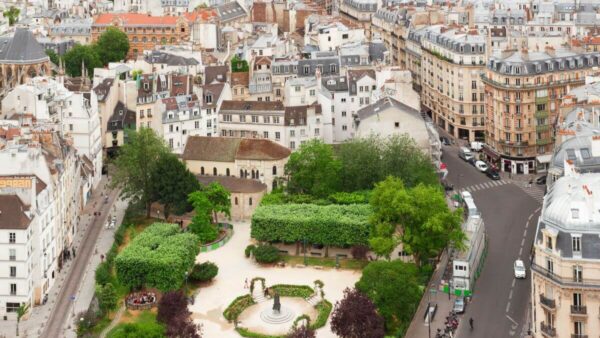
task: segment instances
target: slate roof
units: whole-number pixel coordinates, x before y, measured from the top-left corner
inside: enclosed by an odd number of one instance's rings
[[[600,66],[600,53],[596,52],[588,53],[577,53],[567,50],[556,50],[555,53],[539,52],[530,52],[524,53],[521,51],[516,51],[508,57],[503,58],[499,55],[492,56],[488,64],[488,68],[495,72],[510,75],[533,75],[545,73],[596,67]]]
[[[12,38],[0,41],[0,63],[19,64],[39,63],[49,61],[49,58],[46,54],[43,48],[28,29],[24,28],[17,28]]]
[[[283,111],[284,107],[283,103],[279,101],[242,101],[224,100],[221,105],[221,111]]]
[[[204,76],[204,84],[211,84],[215,81],[223,83],[227,81],[227,74],[229,70],[229,67],[225,65],[219,66],[209,66],[205,67]]]
[[[202,106],[205,107],[214,107],[217,103],[220,97],[225,86],[225,84],[223,83],[213,83],[215,84],[204,85],[202,94],[203,94],[202,102]],[[210,103],[207,100],[208,95],[212,95],[212,99]]]
[[[231,176],[214,176],[198,175],[197,178],[199,182],[203,185],[208,185],[213,182],[218,182],[229,191],[233,193],[252,193],[265,192],[268,187],[264,184],[257,180],[239,178]]]
[[[328,77],[323,77],[321,81],[322,81],[322,86],[326,89],[331,92],[347,92],[349,88],[348,86],[348,82],[345,76],[332,76]]]
[[[384,97],[376,102],[361,109],[357,111],[358,118],[362,120],[372,116],[379,112],[391,107],[395,107],[404,111],[412,114],[420,118],[421,117],[420,112],[409,106],[390,97]]]
[[[136,120],[136,112],[125,108],[125,106],[120,100],[115,107],[113,113],[107,122],[107,130],[110,131],[122,130],[127,127],[131,127],[135,128]]]
[[[358,89],[356,83],[361,79],[366,76],[370,77],[371,79],[376,80],[376,75],[375,70],[371,69],[356,69],[354,70],[349,70],[348,73],[348,81],[350,84],[350,94],[352,95],[356,95],[358,91]]]
[[[340,70],[340,60],[338,56],[332,57],[326,57],[311,59],[303,59],[298,61],[297,72],[297,76],[314,76],[317,68],[320,66],[322,76],[334,75],[338,75]],[[305,70],[305,66],[307,66],[306,71]]]
[[[215,137],[189,136],[182,157],[183,160],[211,161],[218,162],[233,162],[236,160],[277,160],[286,158],[292,153],[289,149],[274,142],[266,139],[233,138],[231,137]]]
[[[27,229],[31,221],[24,212],[28,209],[17,195],[0,195],[0,229],[11,230],[23,230]]]
[[[237,19],[241,17],[248,15],[246,11],[237,1],[231,1],[218,6],[215,8],[219,17],[221,22],[226,22]]]
[[[150,63],[155,63],[166,64],[169,66],[192,66],[200,64],[196,59],[192,58],[188,58],[159,51],[153,51],[145,56],[146,61]]]
[[[95,93],[97,96],[98,101],[103,102],[107,97],[113,84],[114,80],[113,78],[106,78],[93,89]]]

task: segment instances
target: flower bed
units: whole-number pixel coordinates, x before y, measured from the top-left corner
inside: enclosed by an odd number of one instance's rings
[[[318,311],[318,314],[316,320],[312,323],[310,324],[310,328],[314,330],[318,329],[322,327],[326,324],[328,318],[332,310],[332,305],[329,301],[325,300],[320,301],[315,307]]]
[[[277,284],[269,287],[270,294],[273,295],[275,291],[282,297],[294,297],[307,298],[313,295],[315,291],[311,287],[304,285],[293,285],[281,284]]]
[[[223,313],[224,317],[230,322],[237,319],[238,316],[247,308],[255,303],[251,295],[244,295],[238,297],[227,307]]]

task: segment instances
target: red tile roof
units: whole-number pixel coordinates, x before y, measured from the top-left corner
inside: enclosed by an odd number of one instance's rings
[[[192,12],[187,12],[183,14],[185,18],[189,21],[194,21],[198,20],[202,22],[206,22],[218,17],[216,10],[208,8],[203,8],[205,9],[198,9]]]
[[[123,22],[124,25],[168,25],[175,26],[179,18],[175,16],[152,16],[143,14],[135,13],[104,13],[95,17],[94,25],[111,25],[116,19]]]

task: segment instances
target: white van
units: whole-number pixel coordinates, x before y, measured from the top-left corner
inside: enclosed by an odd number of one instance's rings
[[[464,161],[468,161],[473,158],[473,154],[472,154],[471,150],[466,147],[461,147],[459,150],[459,157],[463,159]]]
[[[481,142],[473,141],[475,142],[471,142],[470,147],[472,151],[474,151],[478,152],[482,150],[484,144]]]

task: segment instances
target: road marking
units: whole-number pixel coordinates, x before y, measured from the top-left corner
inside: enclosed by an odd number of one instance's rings
[[[511,288],[509,295],[509,300],[511,300],[513,295],[513,289]]]
[[[523,237],[526,237],[528,228],[525,228],[524,230]]]
[[[509,313],[507,312],[509,312],[510,304],[510,300],[507,304],[505,312]]]
[[[511,288],[514,288],[516,281],[517,280],[513,278],[512,284]]]
[[[519,251],[519,257],[522,255],[523,247],[521,247]],[[513,283],[514,285],[514,282]]]
[[[506,318],[508,318],[514,325],[518,325],[518,323],[514,320],[507,314],[506,316],[505,314]]]
[[[530,214],[528,220],[528,222],[532,219],[533,215],[534,214]]]
[[[521,247],[523,246],[525,241],[525,237],[522,238]]]

